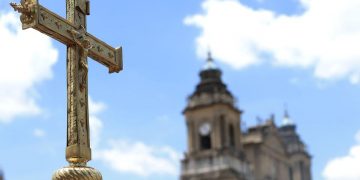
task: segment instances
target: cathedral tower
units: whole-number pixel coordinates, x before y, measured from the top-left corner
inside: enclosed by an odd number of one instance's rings
[[[308,152],[306,148],[306,146],[300,138],[297,132],[296,131],[296,125],[291,121],[289,116],[287,110],[285,110],[284,120],[282,125],[279,129],[280,136],[282,137],[285,144],[285,148],[288,154],[289,158],[289,169],[290,179],[288,180],[311,180],[311,157]]]
[[[222,73],[216,66],[209,52],[207,61],[200,73],[200,82],[196,87],[195,92],[189,96],[187,105],[183,113],[186,119],[188,142],[188,149],[186,153],[185,158],[182,162],[181,180],[238,180],[249,179],[249,168],[244,158],[243,149],[241,142],[240,117],[242,112],[235,105],[235,99],[227,87],[222,81],[221,77]]]

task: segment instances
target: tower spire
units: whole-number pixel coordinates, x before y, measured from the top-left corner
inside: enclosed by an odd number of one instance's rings
[[[289,125],[293,125],[293,123],[291,119],[290,118],[288,111],[287,104],[284,104],[284,116],[282,124],[284,126]]]
[[[207,61],[208,62],[213,62],[211,51],[208,51],[208,52],[207,56],[208,54]]]
[[[285,103],[284,112],[284,118],[289,118],[288,109],[287,110],[287,105]]]
[[[208,51],[207,56],[206,62],[203,68],[203,70],[206,70],[217,69],[217,67],[215,63],[214,62],[214,58],[213,60],[211,51]]]

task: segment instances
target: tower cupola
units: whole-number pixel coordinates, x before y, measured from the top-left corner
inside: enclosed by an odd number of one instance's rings
[[[189,110],[197,107],[211,105],[217,103],[224,103],[229,105],[235,108],[235,100],[232,94],[227,88],[226,84],[223,83],[222,78],[222,73],[215,63],[209,51],[206,62],[199,74],[200,78],[200,82],[198,83],[194,92],[189,96],[188,100],[188,104],[185,110]]]

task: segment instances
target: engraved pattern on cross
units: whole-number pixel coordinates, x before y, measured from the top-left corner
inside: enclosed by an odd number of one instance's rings
[[[122,70],[122,48],[114,48],[86,32],[86,17],[90,12],[90,5],[89,0],[66,0],[66,19],[52,12],[39,4],[37,0],[21,0],[21,4],[11,3],[10,5],[21,14],[20,20],[21,20],[23,29],[33,28],[67,45],[67,137],[66,158],[68,162],[75,164],[84,164],[91,160],[91,155],[89,129],[88,91],[88,70],[87,57],[90,57],[96,61],[108,67],[110,73],[114,72],[118,72]]]

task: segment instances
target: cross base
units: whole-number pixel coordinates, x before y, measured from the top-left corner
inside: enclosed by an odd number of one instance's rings
[[[93,168],[89,167],[86,166],[86,163],[74,164],[71,163],[68,167],[65,167],[58,170],[53,174],[52,180],[102,180],[102,176],[100,172],[97,170]]]

